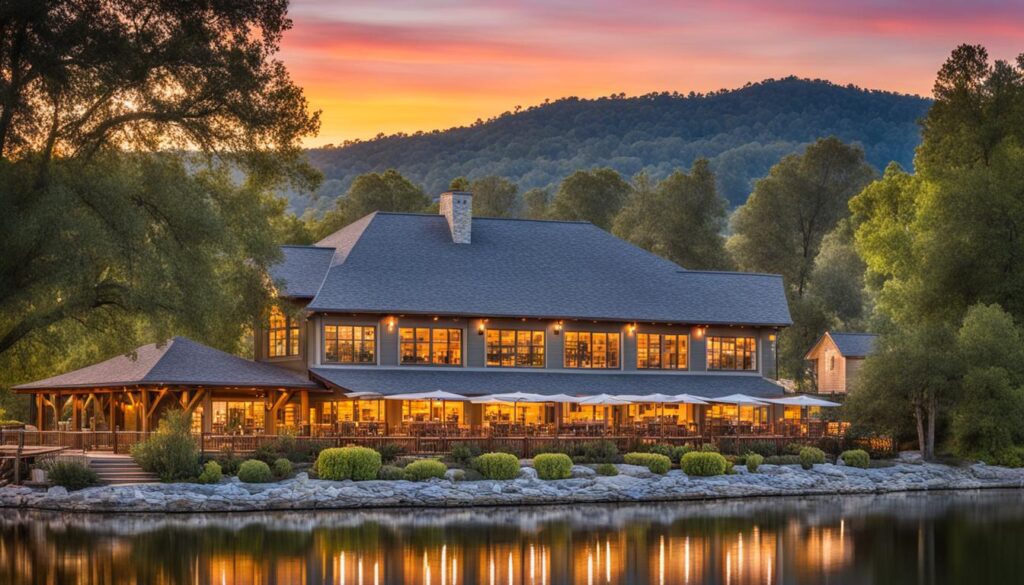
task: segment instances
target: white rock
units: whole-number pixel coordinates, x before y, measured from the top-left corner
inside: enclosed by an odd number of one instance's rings
[[[531,480],[538,479],[538,474],[536,470],[532,467],[521,467],[519,474],[519,478]]]
[[[571,469],[571,473],[573,478],[592,478],[597,476],[596,472],[593,468],[585,466],[579,465],[574,465]]]
[[[53,486],[48,489],[46,493],[48,497],[66,497],[68,494],[68,490],[61,486]]]

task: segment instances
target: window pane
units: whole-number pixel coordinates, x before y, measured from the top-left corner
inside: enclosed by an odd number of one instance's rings
[[[637,368],[644,369],[649,367],[648,354],[648,334],[637,334]]]
[[[411,328],[399,328],[399,337],[401,341],[412,341],[414,337],[414,330]]]
[[[681,369],[688,369],[688,336],[683,335],[678,337],[678,367]]]
[[[426,328],[415,328],[415,341],[418,343],[425,342],[429,342],[430,337],[430,329]]]
[[[619,368],[619,334],[613,333],[608,335],[608,343],[607,368]]]

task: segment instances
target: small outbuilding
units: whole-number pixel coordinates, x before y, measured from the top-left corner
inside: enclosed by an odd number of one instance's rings
[[[874,348],[877,335],[868,333],[847,333],[826,331],[806,354],[804,359],[810,362],[815,378],[818,393],[829,394],[845,394],[851,386],[866,358]]]

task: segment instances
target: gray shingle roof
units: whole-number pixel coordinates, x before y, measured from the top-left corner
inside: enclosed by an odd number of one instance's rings
[[[676,394],[686,393],[711,398],[740,393],[758,397],[781,397],[785,393],[782,387],[758,375],[620,373],[622,374],[500,370],[369,368],[338,368],[323,367],[310,369],[314,376],[350,392],[374,392],[387,395],[409,392],[440,390],[466,395],[479,395],[495,393],[524,392],[546,394],[590,395],[603,394],[651,394],[655,393]]]
[[[852,357],[856,358],[861,357],[865,357],[870,354],[873,349],[878,336],[876,334],[862,333],[851,333],[829,332],[829,336],[833,339],[841,355],[848,358]]]
[[[308,308],[315,311],[474,315],[487,316],[568,318],[720,324],[789,325],[791,321],[781,278],[775,275],[690,271],[617,238],[586,222],[576,222],[473,218],[472,244],[453,244],[446,221],[441,215],[373,213],[316,244],[334,250],[330,268]],[[293,274],[303,269],[283,265],[276,274]],[[285,263],[294,261],[286,254]]]
[[[273,266],[270,271],[271,277],[281,285],[281,296],[297,298],[314,298],[331,264],[331,260],[335,252],[334,248],[306,246],[282,246],[283,261]]]
[[[201,344],[184,337],[174,337],[164,345],[150,344],[137,348],[132,356],[121,355],[87,367],[43,380],[16,386],[15,390],[110,387],[137,385],[185,385],[262,387],[319,388],[317,384],[292,371],[244,359]]]

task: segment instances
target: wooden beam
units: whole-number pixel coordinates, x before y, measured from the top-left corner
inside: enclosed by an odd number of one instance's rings
[[[195,393],[185,406],[185,411],[191,414],[195,408],[204,397],[208,390],[200,388]]]
[[[41,431],[44,430],[44,398],[42,393],[36,395],[36,425],[37,429]]]
[[[147,419],[151,418],[162,399],[169,393],[169,388],[162,388],[156,397],[149,406],[148,410],[146,412],[146,417]]]
[[[149,393],[148,389],[140,388],[141,402],[141,406],[140,410],[142,431],[147,434],[150,429],[148,411],[149,413]]]

